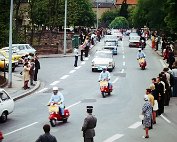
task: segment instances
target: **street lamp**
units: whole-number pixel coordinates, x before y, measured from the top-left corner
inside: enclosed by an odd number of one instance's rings
[[[66,42],[66,31],[67,17],[67,0],[65,0],[65,14],[64,27],[64,56],[66,53],[66,45],[67,47]]]
[[[8,87],[11,88],[12,86],[12,23],[13,9],[13,0],[11,0],[10,11],[10,19],[9,34],[9,66],[8,71],[9,75],[8,80]]]

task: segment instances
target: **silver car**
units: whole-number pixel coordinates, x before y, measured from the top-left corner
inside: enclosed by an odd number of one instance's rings
[[[97,71],[102,71],[103,66],[104,67],[107,67],[109,71],[112,71],[115,67],[115,63],[112,52],[111,50],[98,50],[100,51],[96,51],[94,58],[92,61],[92,72]]]

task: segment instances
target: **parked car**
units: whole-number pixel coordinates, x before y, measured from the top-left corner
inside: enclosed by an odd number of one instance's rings
[[[139,48],[140,44],[140,37],[136,32],[132,32],[131,34],[130,32],[129,39],[129,47],[135,47]]]
[[[12,59],[13,61],[17,61],[17,63],[22,63],[22,57],[21,59],[22,56],[21,55],[17,55],[17,53],[13,52],[12,53]],[[2,54],[7,58],[9,58],[9,51],[7,50],[0,50],[1,55]]]
[[[107,40],[104,45],[103,49],[107,49],[112,51],[113,55],[117,55],[117,45],[115,40],[111,41],[113,40]]]
[[[6,122],[7,120],[7,116],[14,111],[14,101],[10,96],[5,90],[0,88],[0,118],[1,122]]]
[[[27,44],[12,44],[12,48],[17,54],[22,56],[23,58],[25,55],[29,55],[30,53],[35,54],[36,52],[36,51],[31,45]],[[9,47],[3,47],[5,48],[1,48],[4,50],[9,50]]]
[[[4,55],[0,53],[0,70],[5,70],[3,69],[8,70],[9,65],[9,61]],[[12,59],[12,71],[15,71],[15,69],[18,63],[17,61],[13,61]]]
[[[95,55],[92,61],[92,72],[97,71],[102,71],[102,68],[106,66],[110,72],[111,71],[115,68],[115,62],[113,56],[112,51],[108,50],[99,50],[97,51],[96,51]]]

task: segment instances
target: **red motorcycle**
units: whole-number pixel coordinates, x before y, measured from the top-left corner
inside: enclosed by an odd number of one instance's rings
[[[58,120],[59,121],[63,121],[63,123],[66,123],[70,115],[69,110],[67,109],[64,110],[64,116],[62,116],[59,110],[59,106],[55,104],[51,105],[49,105],[49,115],[50,113],[49,117],[50,123],[52,127],[55,127]]]
[[[100,90],[103,98],[105,98],[105,96],[106,94],[111,95],[111,93],[113,89],[113,88],[112,84],[109,83],[108,85],[108,81],[100,81]]]
[[[145,58],[140,58],[139,61],[139,65],[142,70],[145,70],[146,64],[147,66]]]

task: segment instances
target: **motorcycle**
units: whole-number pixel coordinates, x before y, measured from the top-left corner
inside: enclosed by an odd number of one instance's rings
[[[140,48],[143,50],[145,48],[146,44],[145,40],[141,40],[140,43]]]
[[[139,61],[139,65],[142,70],[145,70],[146,64],[147,66],[145,58],[140,58]]]
[[[59,110],[59,106],[56,104],[51,104],[53,105],[48,105],[49,107],[49,118],[51,126],[54,127],[56,126],[57,121],[63,121],[63,123],[66,123],[70,115],[69,110],[68,109],[64,109],[64,116],[62,116]]]
[[[108,81],[100,81],[100,90],[103,98],[105,98],[105,96],[106,94],[111,95],[111,93],[113,89],[113,87],[111,83],[108,84]]]

